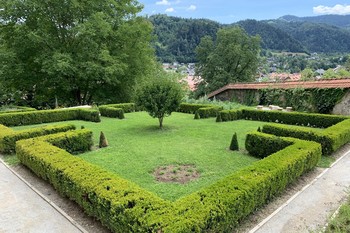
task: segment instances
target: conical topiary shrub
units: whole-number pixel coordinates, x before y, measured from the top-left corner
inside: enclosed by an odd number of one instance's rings
[[[107,147],[108,146],[108,142],[103,132],[101,130],[99,144],[99,148]]]
[[[220,113],[218,113],[216,120],[216,122],[222,122],[222,118]]]
[[[237,134],[235,132],[232,138],[230,146],[230,150],[237,151],[239,150],[239,147],[237,138]]]
[[[200,116],[197,110],[195,113],[194,119],[200,119]]]
[[[261,132],[261,128],[259,126],[257,130],[259,132]]]

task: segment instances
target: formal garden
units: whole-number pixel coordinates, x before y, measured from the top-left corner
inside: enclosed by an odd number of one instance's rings
[[[321,160],[328,161],[331,154],[350,140],[350,119],[344,116],[290,112],[256,110],[251,108],[243,108],[224,110],[220,107],[211,105],[181,104],[177,111],[167,118],[161,130],[156,120],[150,117],[135,104],[126,104],[106,105],[99,108],[83,109],[77,108],[39,111],[28,109],[0,113],[0,152],[7,155],[6,160],[12,163],[19,161],[30,169],[38,176],[52,184],[61,195],[77,202],[87,214],[96,217],[108,228],[114,232],[200,232],[204,231],[213,232],[233,230],[244,219],[256,210],[272,200],[299,177],[314,168]],[[233,136],[237,136],[238,148],[231,148]],[[106,139],[103,146],[99,146],[101,131]]]

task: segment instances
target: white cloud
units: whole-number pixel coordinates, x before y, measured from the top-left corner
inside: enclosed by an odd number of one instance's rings
[[[168,8],[164,11],[167,13],[170,13],[175,11],[174,8]]]
[[[350,14],[350,5],[345,5],[347,4],[341,5],[342,4],[338,4],[332,7],[320,5],[316,7],[313,7],[313,12],[316,14],[330,14],[343,15]]]
[[[156,5],[170,5],[171,3],[167,0],[163,0],[156,2]]]
[[[194,11],[198,8],[194,5],[192,5],[186,9],[189,11]]]

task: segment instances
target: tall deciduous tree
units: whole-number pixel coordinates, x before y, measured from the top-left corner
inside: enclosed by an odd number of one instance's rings
[[[158,118],[159,122],[159,127],[162,128],[163,126],[163,120],[165,116],[170,116],[172,112],[176,110],[179,106],[183,97],[183,91],[180,84],[176,81],[170,79],[166,77],[158,77],[146,83],[138,90],[138,94],[136,100],[136,104],[142,107],[154,118]]]
[[[0,62],[1,78],[6,78],[7,85],[20,89],[27,100],[39,101],[47,96],[52,96],[48,101],[52,103],[55,97],[59,99],[59,103],[72,104],[86,104],[106,98],[112,101],[126,101],[130,99],[134,85],[138,79],[148,74],[154,61],[154,53],[150,45],[152,27],[150,23],[136,15],[143,8],[136,0],[97,0],[91,1],[67,0],[33,0],[29,1],[15,0],[0,0],[0,31],[3,55]]]
[[[199,61],[196,70],[197,74],[201,76],[203,80],[198,87],[198,94],[204,94],[215,90],[229,83],[253,81],[257,71],[259,61],[260,43],[260,38],[257,36],[249,36],[245,31],[238,27],[233,27],[231,28],[225,28],[218,31],[216,40],[213,40],[210,36],[203,37],[199,45],[196,49],[197,57]]]

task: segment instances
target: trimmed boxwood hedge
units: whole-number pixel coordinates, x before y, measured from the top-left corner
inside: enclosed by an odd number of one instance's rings
[[[278,136],[291,137],[297,138],[305,140],[316,141],[322,145],[322,151],[324,155],[329,155],[338,149],[342,146],[350,141],[350,118],[341,122],[322,131],[317,131],[311,128],[307,127],[295,127],[286,125],[276,124],[270,124],[264,125],[262,130],[264,133],[273,134]]]
[[[10,113],[21,112],[33,111],[37,111],[37,109],[29,107],[19,106],[8,106],[12,109],[10,110],[8,110],[0,111],[0,114]]]
[[[50,134],[54,134],[59,132],[63,132],[76,129],[75,128],[75,126],[70,124],[65,124],[67,125],[57,125],[47,126],[36,128],[24,130],[16,131],[2,125],[0,125],[0,152],[3,153],[7,153],[5,154],[11,153],[15,151],[15,144],[18,140],[31,138],[45,135]]]
[[[101,106],[100,105],[99,110],[102,116],[113,118],[124,119],[124,110],[122,108],[118,108],[105,106]]]
[[[37,124],[63,121],[72,120],[82,120],[96,122],[100,122],[99,111],[95,110],[74,108],[73,109],[51,110],[34,111],[13,113],[0,114],[0,124],[7,126],[15,126]]]
[[[136,111],[135,110],[135,104],[133,103],[121,103],[119,104],[113,104],[103,105],[99,106],[99,108],[104,107],[116,108],[120,108],[123,109],[124,113],[128,113]]]
[[[208,104],[195,104],[185,103],[181,103],[177,111],[180,112],[184,113],[195,114],[199,109],[204,108],[218,107],[219,106]]]
[[[313,114],[297,112],[268,111],[247,109],[240,109],[236,110],[226,110],[219,112],[221,116],[222,121],[232,121],[240,119],[254,120],[258,121],[275,122],[286,124],[307,126],[321,128],[326,128],[336,124],[346,119],[350,119],[348,117],[337,115],[317,114]]]
[[[209,107],[199,108],[197,111],[201,119],[213,117],[217,117],[219,111],[220,111],[224,108],[220,107],[216,107],[217,106],[213,107]]]
[[[281,150],[227,177],[212,185],[172,203],[164,200],[134,184],[68,153],[60,148],[68,149],[72,153],[87,150],[89,142],[82,148],[80,143],[91,140],[91,132],[87,130],[77,130],[73,131],[18,141],[16,147],[16,151],[20,161],[31,169],[39,176],[48,181],[63,195],[77,202],[88,214],[97,218],[110,229],[115,232],[222,232],[231,231],[244,218],[284,190],[286,186],[302,174],[316,166],[321,154],[321,147],[318,143],[289,138],[280,138],[260,133],[250,133],[248,138],[259,141],[263,144],[281,144]],[[267,150],[261,154],[268,154]],[[282,149],[284,145],[288,146]]]
[[[124,113],[127,113],[134,112],[136,108],[134,103],[122,103],[120,104],[113,104],[103,105],[99,106],[99,110],[102,116],[115,118],[124,119]]]

